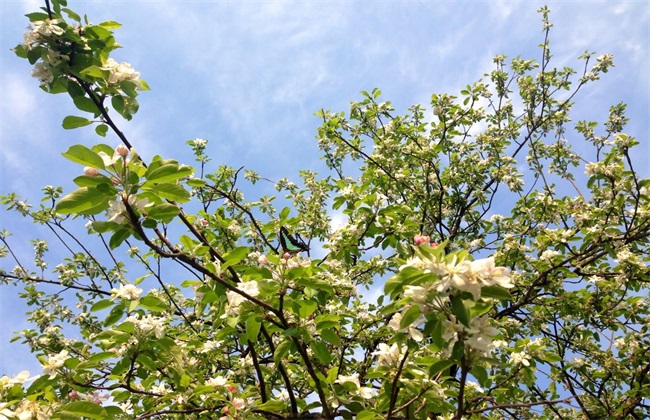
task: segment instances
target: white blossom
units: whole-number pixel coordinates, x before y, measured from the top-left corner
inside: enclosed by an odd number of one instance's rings
[[[378,350],[371,354],[377,356],[377,361],[379,366],[392,366],[397,365],[400,361],[404,351],[399,347],[395,344],[389,346],[385,343],[380,343],[378,346]]]
[[[119,289],[111,289],[111,293],[114,297],[127,300],[135,300],[139,299],[140,295],[142,294],[143,290],[131,284],[125,285],[120,285]]]
[[[227,384],[227,380],[228,379],[223,376],[220,375],[209,379],[205,382],[205,385],[217,387],[225,386]]]
[[[530,366],[530,362],[529,362],[531,358],[530,355],[529,355],[524,352],[513,352],[510,356],[510,362],[516,365],[520,364],[526,366]]]
[[[120,82],[125,81],[134,81],[139,88],[143,87],[139,81],[140,73],[134,70],[130,64],[125,62],[119,63],[110,57],[106,62],[102,69],[110,72],[108,80],[109,84],[119,85]]]
[[[43,366],[43,373],[50,376],[50,378],[54,378],[57,374],[55,369],[61,368],[66,360],[70,357],[68,350],[63,350],[55,355],[49,356],[47,362]]]
[[[234,291],[227,291],[227,296],[229,308],[228,309],[228,313],[234,315],[238,313],[240,305],[247,299],[240,294]],[[255,297],[259,295],[258,285],[256,281],[249,281],[247,282],[243,282],[238,285],[240,290],[250,296]]]

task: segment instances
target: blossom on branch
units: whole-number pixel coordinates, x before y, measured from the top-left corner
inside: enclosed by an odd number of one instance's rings
[[[108,79],[109,84],[119,85],[123,81],[131,81],[135,83],[138,88],[142,88],[142,85],[139,79],[140,73],[134,70],[130,64],[125,62],[119,63],[110,57],[106,62],[102,69],[110,72]]]
[[[111,292],[114,298],[118,298],[126,300],[135,300],[139,299],[143,291],[141,288],[137,288],[135,285],[129,284],[124,285],[120,285],[119,289],[112,289]]]

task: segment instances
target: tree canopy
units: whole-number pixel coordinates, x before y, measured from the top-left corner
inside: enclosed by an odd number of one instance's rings
[[[138,142],[123,135],[117,116],[130,121],[138,111],[138,95],[150,88],[130,64],[114,60],[116,21],[93,24],[67,7],[65,0],[51,0],[41,11],[28,14],[30,26],[15,54],[34,65],[33,73],[46,93],[68,95],[79,112],[63,119],[63,129],[94,129],[96,136],[117,135],[122,144],[72,144],[62,155],[80,167],[73,192],[46,186],[42,203],[31,206],[14,193],[1,196],[4,205],[56,233],[57,244],[34,240],[34,262],[28,265],[13,252],[17,240],[4,230],[0,235],[0,284],[20,285],[34,327],[17,335],[37,356],[44,370],[33,377],[27,372],[0,379],[0,418],[274,418],[647,418],[650,372],[648,307],[650,211],[649,180],[641,178],[630,157],[639,143],[626,129],[625,103],[613,104],[606,122],[570,120],[577,94],[612,69],[614,57],[586,52],[578,58],[581,70],[553,67],[548,7],[539,10],[545,35],[540,46],[541,60],[494,56],[494,70],[459,92],[432,94],[430,103],[399,112],[375,90],[363,93],[346,111],[321,110],[317,139],[328,173],[303,170],[297,183],[286,178],[276,183],[277,197],[250,195],[265,178],[255,170],[214,165],[202,138],[186,142],[196,156],[193,166],[159,155],[145,162],[137,152]],[[61,260],[52,261],[47,249],[60,246],[70,253]],[[364,288],[382,289],[376,302],[367,300],[359,291]],[[317,246],[327,250],[324,259],[309,256]],[[342,227],[331,223],[334,213],[345,218]],[[156,287],[141,289],[144,279],[155,280]]]

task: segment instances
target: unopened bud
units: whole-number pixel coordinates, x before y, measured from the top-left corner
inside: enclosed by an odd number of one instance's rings
[[[261,265],[265,265],[269,264],[269,260],[268,259],[265,255],[261,255],[258,259],[258,263]]]
[[[414,238],[414,243],[419,246],[420,245],[428,243],[430,241],[430,237],[429,236],[421,235],[415,235]]]
[[[124,145],[119,145],[115,150],[120,156],[125,157],[128,155],[129,151],[128,147],[127,147]]]
[[[99,171],[97,168],[89,167],[84,167],[84,174],[87,176],[93,177],[99,175]]]

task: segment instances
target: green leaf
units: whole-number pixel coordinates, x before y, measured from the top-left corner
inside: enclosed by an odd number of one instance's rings
[[[444,336],[443,325],[439,319],[434,321],[433,327],[430,336],[431,334],[432,341],[437,350],[442,350],[445,346],[445,341],[443,337]]]
[[[464,353],[464,342],[462,341],[457,341],[454,345],[452,351],[452,356],[453,360],[458,361],[462,360]]]
[[[558,354],[551,352],[544,352],[541,358],[543,360],[550,363],[557,363],[563,360]]]
[[[45,13],[39,12],[33,12],[35,13],[31,13],[24,15],[31,21],[29,22],[44,21],[49,18],[49,15]]]
[[[49,386],[57,380],[55,379],[50,379],[49,375],[42,375],[33,381],[27,390],[27,395],[33,395]]]
[[[299,306],[299,314],[300,318],[305,319],[307,318],[315,312],[318,307],[318,303],[312,300],[302,300],[298,302]]]
[[[177,184],[171,183],[159,183],[155,184],[147,182],[142,187],[143,190],[148,190],[155,194],[160,198],[182,203],[186,202],[190,200],[190,193],[182,186]]]
[[[256,410],[261,410],[269,412],[275,412],[279,413],[285,410],[287,406],[287,402],[279,401],[275,400],[277,401],[267,401],[267,402],[256,405]]]
[[[224,255],[224,261],[221,266],[223,270],[224,269],[231,266],[236,264],[243,260],[250,252],[250,248],[246,247],[237,247],[227,254]]]
[[[164,182],[175,181],[181,178],[189,176],[195,171],[192,167],[186,165],[170,164],[165,164],[148,173],[144,175],[148,181]]]
[[[107,327],[114,324],[121,319],[124,314],[124,307],[121,305],[120,305],[113,307],[113,308],[107,317],[104,321],[104,326]]]
[[[95,188],[85,187],[81,187],[59,200],[55,207],[55,211],[60,214],[68,214],[79,213],[97,206],[107,203],[109,199]]]
[[[71,19],[77,22],[81,22],[81,20],[80,16],[73,11],[68,8],[63,8],[62,11],[66,13],[69,17]]]
[[[129,229],[124,228],[116,231],[111,237],[109,243],[110,249],[114,249],[121,245],[125,240],[129,238],[131,234],[131,230]]]
[[[326,344],[321,341],[314,341],[312,347],[316,356],[320,361],[326,365],[330,363],[332,359],[332,355],[329,349]]]
[[[83,69],[80,73],[81,76],[85,77],[89,77],[95,79],[103,79],[105,74],[107,71],[102,69],[101,67],[95,65],[91,65]]]
[[[104,161],[96,152],[83,145],[78,144],[76,145],[70,146],[66,152],[62,153],[64,157],[76,163],[87,166],[100,169],[105,169]]]
[[[164,310],[170,309],[168,305],[160,299],[152,295],[147,295],[142,297],[139,302],[139,306],[150,311],[155,312],[166,311]]]
[[[112,32],[104,27],[96,25],[91,25],[93,26],[86,26],[84,29],[85,33],[92,36],[97,39],[104,40],[112,36]]]
[[[77,96],[73,98],[73,102],[78,109],[82,111],[88,112],[94,114],[98,114],[98,109],[94,102],[90,99],[84,96]]]
[[[151,371],[155,371],[158,367],[158,365],[150,356],[145,353],[139,353],[136,359],[137,363],[138,362],[147,369]]]
[[[108,359],[115,358],[116,354],[113,352],[108,351],[104,352],[97,353],[93,355],[87,360],[80,363],[75,367],[75,370],[80,371],[80,370],[89,369],[95,368],[99,366],[101,361]]]
[[[186,181],[186,182],[188,186],[198,188],[198,187],[202,187],[206,185],[206,183],[204,180],[197,178],[191,178]]]
[[[102,352],[94,354],[88,359],[88,362],[96,363],[107,359],[113,358],[117,357],[116,356],[115,352],[109,351],[105,352]]]
[[[488,378],[488,374],[487,370],[483,367],[482,366],[474,365],[471,370],[470,372],[478,381],[481,386],[487,386]]]
[[[336,346],[340,346],[341,344],[341,340],[336,331],[334,328],[326,328],[318,330],[322,339],[326,342]]]
[[[165,223],[169,223],[178,215],[180,211],[178,207],[172,204],[166,203],[160,203],[147,208],[147,217],[153,219],[161,221]]]
[[[90,309],[90,312],[94,312],[102,310],[107,308],[113,305],[114,303],[112,300],[108,299],[103,299],[93,304]]]
[[[325,315],[320,315],[315,318],[315,322],[318,330],[329,328],[336,328],[340,326],[340,316],[333,314],[323,314]]]
[[[482,297],[498,299],[498,300],[503,301],[510,300],[512,297],[508,291],[508,290],[502,287],[494,285],[496,286],[486,286],[481,288],[481,295]]]
[[[120,115],[124,116],[125,106],[125,101],[123,97],[119,95],[114,95],[111,99],[111,103],[116,112],[118,112]]]
[[[403,314],[400,323],[400,329],[404,329],[410,326],[422,313],[420,307],[417,305],[413,305]]]
[[[74,401],[59,408],[57,411],[64,419],[67,416],[73,416],[101,420],[107,418],[107,411],[101,406],[89,401]]]
[[[445,370],[455,364],[455,362],[451,360],[439,360],[431,365],[429,368],[429,375],[432,377]]]
[[[123,25],[118,22],[114,21],[105,21],[98,24],[98,26],[109,29],[117,29],[121,27]]]
[[[278,345],[275,350],[273,357],[276,364],[279,365],[286,359],[286,355],[287,355],[291,347],[291,342],[289,341],[284,341]]]
[[[104,124],[99,124],[101,125],[97,125],[95,129],[95,132],[102,137],[105,137],[108,131],[108,126]]]
[[[451,305],[452,307],[452,313],[456,316],[457,320],[465,326],[469,328],[470,326],[469,312],[465,306],[461,297],[457,295],[452,297]]]
[[[93,121],[87,119],[82,117],[72,116],[68,116],[64,118],[62,125],[64,129],[73,129],[89,125],[93,123]]]
[[[367,410],[364,410],[359,412],[356,416],[356,420],[375,420],[382,419],[383,417],[377,414]]]
[[[137,90],[137,84],[134,82],[129,80],[125,80],[120,83],[120,87],[125,94],[131,98],[134,98],[138,95]]]
[[[111,198],[116,195],[117,195],[118,191],[113,185],[109,178],[105,176],[90,176],[83,175],[76,177],[73,181],[77,186],[82,187],[87,187],[98,188],[102,194],[106,195],[110,194]]]
[[[257,343],[257,339],[261,327],[261,323],[257,317],[253,316],[249,316],[246,321],[246,334],[247,340],[253,343]]]

